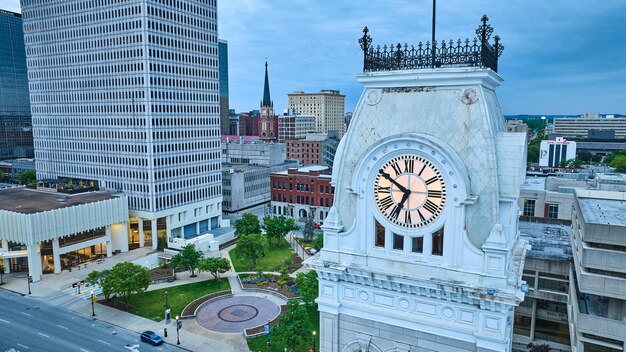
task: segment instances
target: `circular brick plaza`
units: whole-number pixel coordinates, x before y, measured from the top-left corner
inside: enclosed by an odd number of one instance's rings
[[[280,312],[280,308],[276,303],[264,298],[252,296],[233,296],[214,300],[203,305],[199,308],[196,314],[196,320],[198,324],[207,329],[219,332],[230,333],[241,333],[246,329],[263,325],[277,317]]]

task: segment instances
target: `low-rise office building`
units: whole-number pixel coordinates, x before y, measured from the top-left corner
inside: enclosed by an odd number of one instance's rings
[[[573,257],[573,271],[570,276],[568,308],[572,351],[585,352],[616,352],[626,350],[626,193],[604,191],[576,190],[572,212],[572,231],[571,242]]]
[[[529,288],[524,300],[515,310],[515,317],[513,343],[515,351],[528,351],[528,343],[548,344],[553,352],[559,352],[570,351],[570,346],[567,307],[569,288],[569,278],[572,255],[570,243],[570,227],[562,225],[520,221],[519,226],[520,236],[528,241],[531,247],[526,256],[522,279],[528,284]]]
[[[229,213],[235,212],[250,208],[270,201],[270,175],[273,173],[293,168],[298,166],[298,162],[293,160],[283,160],[283,163],[271,165],[258,165],[222,163],[223,201],[223,211]]]
[[[521,219],[528,221],[537,221],[569,224],[571,220],[571,209],[573,201],[575,189],[586,189],[592,187],[592,180],[588,180],[588,174],[580,174],[581,177],[572,178],[571,176],[579,176],[576,174],[560,174],[556,177],[527,177],[521,186],[520,191],[520,202],[519,206],[522,211]]]
[[[34,282],[39,281],[43,272],[60,273],[62,269],[104,256],[111,258],[113,251],[129,251],[129,223],[128,200],[126,196],[103,192],[90,192],[71,194],[42,191],[20,187],[0,190],[0,257],[7,273],[13,271],[28,271]]]

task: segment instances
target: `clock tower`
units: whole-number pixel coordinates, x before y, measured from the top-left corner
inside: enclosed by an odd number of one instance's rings
[[[402,44],[373,48],[367,27],[359,41],[364,53],[364,72],[357,78],[365,87],[348,129],[337,150],[332,181],[336,188],[334,204],[324,222],[324,247],[319,255],[308,260],[307,265],[317,271],[319,280],[320,352],[511,351],[514,308],[523,300],[526,286],[521,277],[527,245],[518,234],[518,202],[520,185],[523,181],[525,161],[525,134],[507,133],[495,90],[502,80],[497,73],[498,58],[503,49],[498,37],[490,44],[492,30],[485,15],[474,40],[426,43],[414,47]]]

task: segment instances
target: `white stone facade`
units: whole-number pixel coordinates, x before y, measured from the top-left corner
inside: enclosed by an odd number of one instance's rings
[[[527,248],[526,242],[519,239],[518,225],[520,185],[524,178],[525,150],[525,133],[505,133],[504,120],[494,91],[502,79],[490,69],[466,68],[448,68],[366,73],[358,78],[366,87],[351,121],[350,129],[338,147],[333,170],[333,183],[336,188],[334,204],[324,222],[324,247],[320,255],[312,258],[307,264],[317,270],[320,281],[319,299],[321,351],[341,352],[362,350],[373,351],[505,351],[511,349],[513,310],[523,299],[521,273]],[[387,221],[377,209],[373,191],[374,177],[386,160],[405,154],[412,154],[428,160],[442,173],[447,192],[444,209],[437,219],[423,227],[407,229]],[[442,247],[435,250],[435,233],[444,232]],[[384,226],[384,244],[379,243],[375,231]],[[416,251],[411,245],[416,238],[422,238],[423,247]]]

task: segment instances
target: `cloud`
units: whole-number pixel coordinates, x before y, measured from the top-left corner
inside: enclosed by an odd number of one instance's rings
[[[346,96],[346,111],[353,110],[363,88],[354,78],[362,69],[362,55],[358,43],[362,28],[367,25],[375,44],[404,43],[414,44],[430,40],[432,0],[373,0],[369,1],[301,0],[218,0],[219,36],[229,42],[230,106],[238,111],[257,109],[262,96],[264,60],[269,59],[271,93],[277,112],[286,107],[288,93],[298,90],[314,92],[324,89],[340,89]],[[506,79],[498,91],[503,111],[508,114],[527,113],[545,114],[550,113],[577,114],[589,111],[626,113],[624,74],[626,51],[626,3],[622,0],[608,0],[588,2],[526,0],[495,1],[491,0],[466,0],[437,2],[437,38],[445,40],[472,37],[482,15],[486,13],[506,47],[499,64],[499,74]],[[0,0],[0,9],[20,10],[18,0]]]

